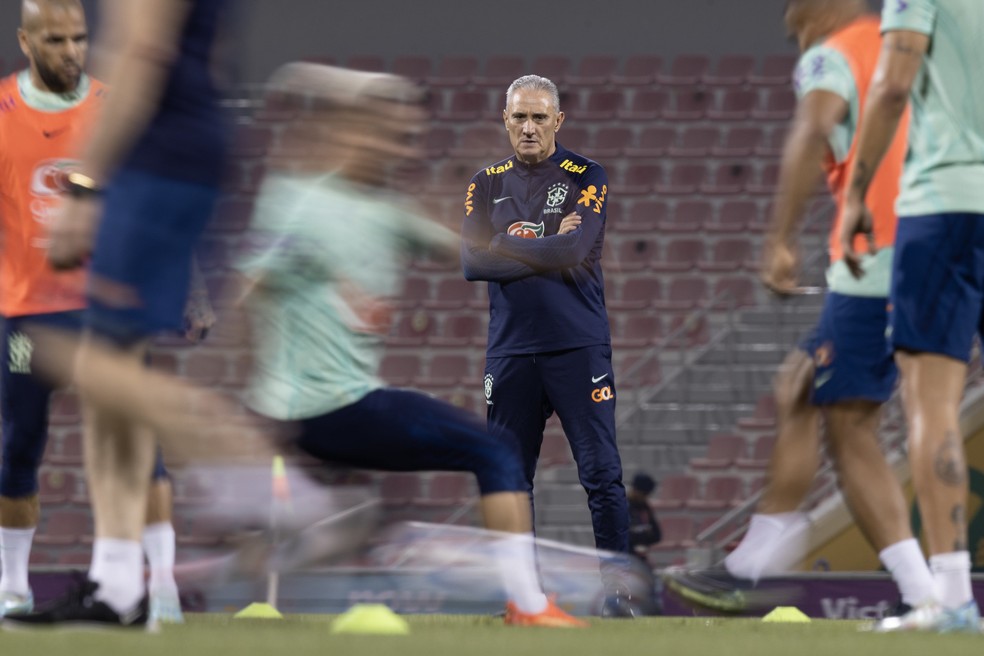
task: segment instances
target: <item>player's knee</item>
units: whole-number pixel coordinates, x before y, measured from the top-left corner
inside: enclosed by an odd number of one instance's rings
[[[38,476],[38,471],[40,464],[40,459],[34,460],[11,460],[5,459],[0,467],[0,496],[16,499],[33,495],[38,492],[39,487]]]
[[[488,454],[483,457],[476,459],[472,468],[477,480],[480,492],[483,495],[499,492],[527,492],[530,488],[526,475],[518,460],[505,450]]]
[[[799,408],[809,403],[810,385],[813,373],[813,363],[805,353],[799,353],[787,359],[773,381],[773,393],[777,410],[781,416],[793,413]]]

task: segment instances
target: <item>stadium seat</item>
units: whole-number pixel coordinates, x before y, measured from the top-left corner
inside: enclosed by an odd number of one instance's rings
[[[652,507],[656,510],[669,510],[683,508],[689,500],[695,496],[698,488],[697,479],[690,475],[684,474],[677,474],[668,476],[659,481],[659,486],[651,502]]]
[[[478,71],[478,59],[474,56],[466,55],[464,56],[444,56],[438,62],[436,68],[432,74],[426,77],[426,83],[433,87],[461,87],[469,84]]]
[[[542,55],[535,58],[532,63],[530,73],[542,76],[547,78],[559,85],[563,85],[572,67],[572,63],[570,57],[562,55]]]
[[[386,64],[383,57],[376,55],[355,55],[346,58],[346,67],[354,70],[370,72],[382,72],[386,70]]]
[[[610,55],[587,55],[582,58],[574,72],[567,76],[566,83],[575,86],[599,86],[607,84],[617,69],[617,58]]]
[[[473,81],[477,86],[501,89],[503,96],[503,106],[505,91],[512,82],[526,72],[526,62],[524,57],[513,55],[493,55],[486,60],[484,71],[473,76]]]
[[[704,257],[704,241],[699,238],[675,238],[664,243],[662,250],[662,257],[650,260],[649,266],[654,271],[663,273],[676,272],[686,272],[696,269],[698,262]]]
[[[705,483],[703,495],[699,498],[692,499],[687,503],[687,507],[697,510],[724,510],[738,504],[743,498],[744,490],[743,480],[738,476],[716,476],[711,478]]]
[[[754,181],[750,181],[746,186],[747,192],[751,194],[770,196],[774,194],[778,186],[778,181],[780,169],[780,164],[776,162],[772,162],[767,164],[763,167]]]
[[[430,280],[426,277],[414,275],[409,275],[404,280],[403,290],[400,296],[392,301],[395,307],[405,309],[419,307],[430,298]]]
[[[759,100],[758,92],[754,90],[740,89],[728,89],[723,94],[718,104],[708,108],[707,114],[710,119],[724,121],[745,121],[757,105]]]
[[[749,239],[736,237],[718,240],[712,247],[709,258],[698,263],[699,268],[704,271],[713,272],[735,272],[745,267],[750,260],[753,253],[753,245]]]
[[[706,316],[694,314],[690,312],[685,314],[678,314],[671,317],[667,331],[667,338],[671,341],[667,344],[667,348],[691,348],[706,344],[710,338],[710,327]]]
[[[755,150],[764,141],[764,130],[760,127],[738,127],[725,130],[721,142],[711,148],[711,155],[717,157],[725,157],[730,158],[751,156]]]
[[[436,331],[435,322],[431,314],[421,309],[399,314],[386,340],[387,344],[393,346],[416,346],[423,345]]]
[[[497,126],[490,123],[478,123],[465,126],[455,145],[448,150],[448,154],[452,157],[463,158],[479,158],[490,162],[499,160],[507,153],[510,147],[501,125]]]
[[[49,417],[49,424],[58,426],[69,425],[77,425],[81,419],[81,411],[79,398],[76,393],[65,390],[60,390],[53,395],[50,402]]]
[[[628,389],[653,386],[661,383],[661,371],[658,357],[644,357],[645,352],[653,353],[652,349],[647,349],[642,353],[629,352],[617,353],[613,356],[613,367],[617,380],[622,386],[623,390]]]
[[[385,506],[392,507],[399,507],[408,505],[415,499],[420,498],[421,485],[420,474],[398,472],[382,474],[379,488],[382,501]]]
[[[612,335],[612,343],[614,348],[638,348],[650,346],[656,344],[663,335],[662,320],[660,316],[648,314],[630,314],[621,318],[617,332]]]
[[[715,285],[714,292],[715,297],[723,296],[725,299],[724,303],[729,307],[731,302],[735,303],[735,307],[748,307],[756,304],[756,298],[757,286],[749,276],[735,276],[726,278],[719,279]]]
[[[480,288],[484,290],[485,286],[470,282],[454,273],[438,281],[435,287],[434,297],[424,303],[424,308],[440,310],[459,310],[479,305],[478,292]]]
[[[622,156],[627,148],[635,142],[633,132],[630,128],[622,126],[604,126],[599,129],[591,146],[586,149],[586,154],[595,160],[612,159]]]
[[[797,101],[795,95],[791,89],[781,88],[776,88],[767,90],[763,105],[752,109],[751,117],[756,119],[768,121],[785,121],[792,117],[795,110]]]
[[[624,96],[622,92],[596,89],[587,92],[587,98],[582,108],[571,114],[579,120],[592,121],[607,121],[614,118],[617,110],[622,106]]]
[[[680,137],[678,143],[670,146],[668,150],[668,154],[675,157],[684,157],[703,158],[708,156],[711,150],[718,142],[720,138],[719,130],[715,127],[686,127]]]
[[[763,139],[756,147],[754,151],[756,155],[766,157],[778,157],[782,154],[788,130],[788,124],[784,122],[769,128],[763,135]]]
[[[392,73],[409,78],[417,82],[423,82],[431,72],[432,68],[432,63],[430,57],[411,55],[399,56],[394,59],[392,69]]]
[[[651,121],[655,120],[661,116],[670,99],[666,91],[659,89],[640,89],[633,92],[628,103],[615,113],[617,117],[624,120]]]
[[[665,220],[669,213],[668,204],[664,201],[658,200],[640,199],[633,203],[628,212],[621,213],[617,222],[611,225],[620,233],[647,233],[653,230]]]
[[[438,353],[431,358],[426,376],[422,377],[418,376],[415,380],[416,385],[426,388],[452,388],[462,383],[472,380],[474,376],[469,358],[465,355],[457,354]]]
[[[621,70],[612,74],[611,79],[613,84],[621,86],[633,86],[644,87],[653,84],[662,67],[662,59],[660,55],[645,54],[635,54],[629,56],[625,61]]]
[[[759,397],[756,403],[755,410],[751,416],[742,417],[737,420],[737,426],[741,429],[750,430],[771,429],[775,427],[776,421],[776,411],[775,400],[772,394],[766,394]]]
[[[662,179],[663,171],[662,167],[659,163],[647,161],[630,161],[625,168],[621,178],[616,183],[611,185],[613,189],[617,189],[617,193],[623,196],[649,195]]]
[[[566,148],[575,152],[589,156],[587,150],[590,139],[590,134],[587,128],[574,125],[569,125],[565,124],[557,134],[557,142]],[[508,148],[508,141],[505,146]]]
[[[647,126],[642,129],[641,134],[635,145],[627,145],[625,149],[625,155],[629,157],[660,157],[667,153],[676,136],[676,132],[672,127],[658,126]]]
[[[700,191],[707,194],[718,195],[735,195],[743,191],[751,173],[750,164],[736,161],[717,165],[712,171],[708,179],[700,185]]]
[[[48,546],[65,546],[84,543],[91,539],[92,533],[92,520],[88,510],[78,510],[56,509],[42,515],[42,528],[37,531],[34,539],[37,544]]]
[[[407,386],[421,373],[421,361],[419,356],[411,354],[386,352],[380,366],[380,377],[389,384],[396,387]]]
[[[648,267],[650,261],[658,251],[658,241],[651,239],[633,237],[619,241],[615,250],[616,262],[622,271],[638,271]]]
[[[750,223],[754,220],[758,211],[757,206],[753,201],[743,200],[727,200],[722,204],[715,218],[710,217],[703,223],[703,227],[707,232],[722,233],[745,233],[749,228]]]
[[[695,545],[695,523],[693,518],[689,516],[659,516],[662,535],[662,541],[649,547],[650,551],[660,552],[684,549]]]
[[[674,58],[668,71],[657,73],[657,80],[660,84],[668,86],[689,86],[698,84],[706,73],[709,66],[709,58],[704,55],[681,55]]]
[[[799,55],[794,54],[766,55],[760,72],[751,72],[748,76],[748,80],[752,85],[767,86],[774,86],[779,85],[790,86],[792,82],[792,75]]]
[[[449,159],[439,163],[432,174],[431,180],[427,187],[434,194],[444,197],[457,197],[463,200],[471,179],[483,164],[476,164],[477,159]],[[489,161],[487,165],[493,163]]]
[[[625,279],[622,284],[619,292],[616,296],[609,298],[606,293],[606,302],[609,309],[615,311],[643,310],[653,307],[654,303],[662,298],[663,285],[661,279],[648,275],[635,276]]]
[[[730,434],[718,434],[712,436],[708,442],[707,449],[704,456],[692,458],[690,462],[690,467],[699,470],[722,470],[731,467],[745,452],[748,446],[744,437]]]
[[[706,165],[702,163],[677,163],[671,168],[667,181],[656,184],[656,191],[661,194],[672,195],[689,195],[697,192],[706,176]]]
[[[654,304],[657,309],[673,311],[692,310],[699,306],[708,296],[708,282],[705,276],[677,276],[670,280],[665,298],[657,300]]]
[[[752,56],[737,54],[731,54],[720,57],[716,62],[713,71],[705,72],[701,78],[704,83],[713,86],[735,86],[744,84],[754,69],[755,60]]]
[[[696,121],[704,118],[713,98],[711,94],[701,88],[692,87],[678,89],[673,93],[667,106],[663,109],[662,116],[665,120],[676,121]]]
[[[441,323],[441,329],[439,333],[428,337],[428,343],[437,346],[466,346],[470,345],[479,346],[486,344],[487,334],[487,328],[481,315],[477,312],[451,314],[445,316]]]
[[[438,119],[453,121],[472,121],[500,119],[491,108],[489,101],[489,96],[485,91],[453,90],[445,110],[438,113]]]
[[[749,457],[738,457],[735,461],[735,465],[738,469],[745,470],[763,470],[767,468],[772,456],[775,445],[776,435],[766,434],[768,435],[760,435],[753,443],[751,454]],[[750,493],[754,493],[756,489],[750,489]]]
[[[67,503],[75,495],[76,487],[76,481],[75,472],[71,469],[63,467],[55,467],[44,465],[39,472],[38,479],[39,486],[38,495],[40,503],[45,506]]]

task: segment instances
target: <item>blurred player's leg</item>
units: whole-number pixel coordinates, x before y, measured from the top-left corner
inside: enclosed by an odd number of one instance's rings
[[[158,450],[152,482],[148,498],[146,525],[143,531],[142,540],[150,571],[148,590],[150,601],[150,612],[152,621],[168,623],[183,623],[179,593],[174,577],[175,549],[175,533],[172,523],[173,497],[171,482],[163,465],[162,456]]]

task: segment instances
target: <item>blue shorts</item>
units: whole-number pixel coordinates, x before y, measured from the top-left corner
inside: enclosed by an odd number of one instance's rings
[[[94,244],[88,293],[89,301],[88,325],[94,333],[122,345],[129,345],[164,330],[180,330],[189,286],[193,250],[212,214],[218,195],[218,189],[168,179],[137,171],[122,171],[114,177],[107,191],[105,209]]]
[[[890,320],[890,343],[895,350],[941,354],[965,362],[969,361],[974,335],[981,330],[984,301],[984,214],[950,213],[933,215],[899,218],[893,266]]]
[[[49,403],[54,388],[46,382],[36,377],[32,369],[33,342],[23,330],[26,325],[37,325],[74,331],[78,331],[84,323],[84,311],[75,311],[4,318],[0,351],[0,410],[2,414],[2,460],[0,464],[0,496],[13,499],[33,496],[38,490],[38,473],[48,438]],[[168,476],[159,451],[153,473],[154,480]]]
[[[327,414],[301,421],[301,433],[297,440],[298,447],[320,460],[361,468],[388,471],[454,471],[475,473],[481,494],[526,491],[517,446],[489,435],[479,418],[465,411],[417,392],[391,389],[378,389],[357,402]]]
[[[829,292],[826,297],[818,325],[810,335],[800,344],[800,348],[812,357],[815,367],[811,398],[812,404],[820,406],[851,400],[866,400],[882,404],[890,398],[897,379],[897,369],[886,340],[888,321],[887,299],[874,297],[858,297]]]

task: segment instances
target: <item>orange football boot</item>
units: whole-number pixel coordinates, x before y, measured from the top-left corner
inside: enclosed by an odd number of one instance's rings
[[[570,615],[556,605],[554,596],[549,596],[546,609],[538,613],[524,613],[510,600],[506,605],[505,624],[515,626],[535,626],[553,628],[585,628],[589,626],[587,622],[578,619]]]

